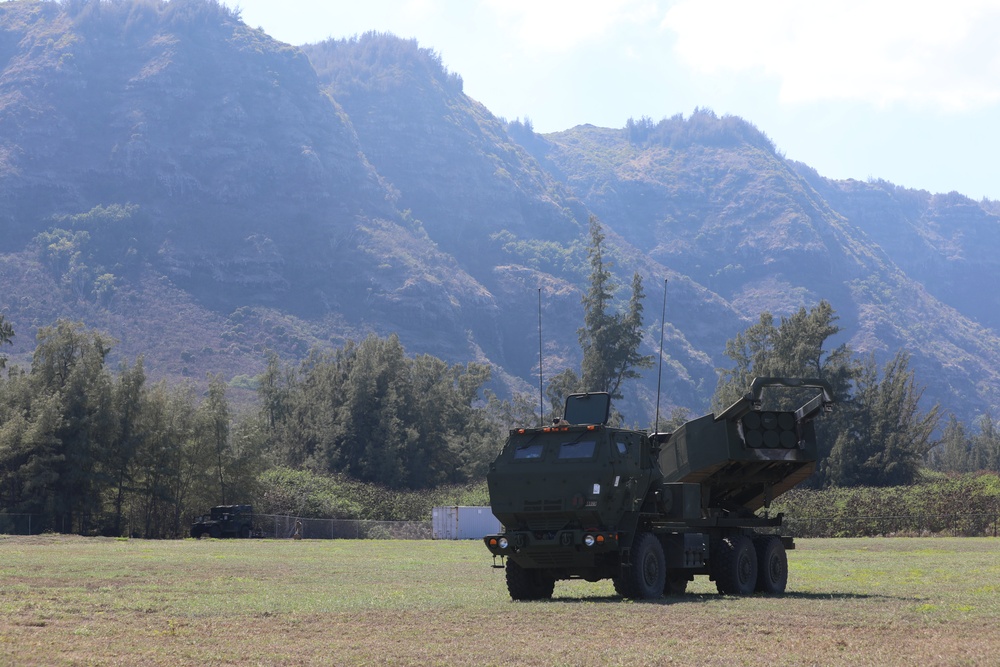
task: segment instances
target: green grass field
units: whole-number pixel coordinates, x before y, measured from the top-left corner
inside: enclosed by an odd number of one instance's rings
[[[150,541],[70,537],[0,537],[0,665],[665,665],[1000,665],[1000,540],[971,538],[801,540],[790,556],[789,592],[783,597],[723,597],[705,577],[695,580],[685,597],[645,603],[620,601],[609,582],[558,582],[552,602],[513,603],[507,595],[502,571],[491,569],[491,558],[479,542],[202,540]]]

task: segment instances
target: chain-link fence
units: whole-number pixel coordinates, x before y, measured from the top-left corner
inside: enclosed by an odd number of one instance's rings
[[[0,534],[17,535],[30,535],[42,532],[43,528],[40,519],[37,515],[29,514],[0,513]]]
[[[960,514],[834,517],[784,517],[781,533],[801,538],[944,535],[1000,537],[1000,516],[993,512]],[[303,518],[294,516],[254,514],[255,533],[262,538],[293,539],[297,532],[301,539],[433,539],[432,521],[381,521]],[[0,513],[0,534],[15,535],[31,535],[53,530],[40,515]]]
[[[432,539],[432,521],[381,521],[303,518],[294,516],[254,514],[254,521],[257,534],[262,537],[283,539],[294,538],[297,534],[302,539]]]
[[[954,514],[929,514],[885,516],[825,517],[784,517],[782,532],[795,537],[859,537],[944,535],[957,536],[988,536],[997,537],[1000,520],[997,513],[984,513]]]
[[[301,539],[432,539],[432,521],[386,521],[318,519],[281,515],[254,514],[255,534],[260,537],[285,539],[295,537],[296,531]],[[0,534],[13,535],[32,535],[52,531],[52,526],[45,522],[40,514],[28,514],[0,513]],[[84,530],[80,534],[89,534]]]

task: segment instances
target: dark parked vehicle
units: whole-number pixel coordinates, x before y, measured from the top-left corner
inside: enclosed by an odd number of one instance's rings
[[[225,505],[211,508],[210,514],[199,517],[194,521],[190,533],[192,538],[211,537],[216,538],[231,537],[250,538],[254,533],[252,505]]]

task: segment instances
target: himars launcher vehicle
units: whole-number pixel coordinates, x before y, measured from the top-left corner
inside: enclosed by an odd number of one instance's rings
[[[551,598],[556,580],[580,578],[591,581],[612,578],[616,591],[624,597],[643,599],[683,593],[694,575],[708,575],[722,594],[745,595],[757,591],[775,594],[784,593],[788,575],[786,549],[795,548],[792,539],[777,534],[783,517],[756,514],[778,496],[804,480],[814,469],[818,454],[813,419],[834,404],[829,385],[819,379],[754,378],[747,394],[719,415],[710,414],[687,422],[672,433],[653,433],[607,426],[611,403],[607,393],[575,394],[567,398],[563,421],[552,426],[514,429],[487,474],[491,506],[504,531],[484,538],[487,548],[505,564],[507,588],[514,601]],[[818,389],[819,394],[794,411],[762,410],[762,390],[767,387]]]

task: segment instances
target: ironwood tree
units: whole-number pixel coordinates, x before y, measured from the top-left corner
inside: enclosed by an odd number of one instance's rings
[[[261,423],[267,432],[268,449],[286,466],[342,475],[392,488],[426,488],[448,483],[464,483],[485,473],[498,435],[485,410],[475,407],[480,389],[490,378],[489,366],[476,363],[452,365],[427,354],[409,358],[396,335],[384,339],[371,335],[359,343],[349,342],[337,351],[314,351],[295,371],[283,370],[273,358],[259,385],[262,412]]]
[[[621,390],[623,381],[640,377],[639,370],[653,366],[653,356],[639,353],[642,336],[644,291],[641,277],[637,272],[633,274],[629,301],[622,310],[613,307],[617,286],[611,271],[614,263],[606,258],[605,238],[602,227],[596,216],[591,216],[589,223],[590,242],[588,253],[590,269],[588,289],[583,296],[584,324],[577,332],[582,354],[581,372],[578,376],[572,369],[566,369],[551,378],[546,393],[556,415],[561,411],[565,396],[576,391],[607,392],[615,399],[622,398]]]
[[[12,344],[12,340],[14,336],[14,331],[10,323],[6,321],[2,313],[0,313],[0,345],[5,343]],[[0,369],[4,369],[6,362],[6,358],[4,355],[0,355]]]
[[[881,486],[912,483],[933,444],[932,435],[938,423],[938,409],[935,405],[925,412],[920,405],[922,390],[908,366],[908,356],[901,351],[880,370],[872,357],[860,360],[845,343],[828,351],[827,341],[841,330],[836,324],[837,317],[830,303],[823,301],[811,309],[804,308],[777,323],[770,313],[762,313],[759,321],[726,343],[726,354],[734,363],[733,367],[722,372],[713,401],[715,411],[724,409],[744,393],[753,378],[772,376],[823,379],[831,385],[836,403],[833,414],[817,422],[817,435],[820,447],[817,471],[807,483],[813,486]],[[790,395],[784,397],[789,406],[801,397]]]
[[[908,367],[909,356],[901,350],[879,370],[872,355],[860,365],[854,380],[855,389],[845,411],[850,418],[840,420],[841,429],[834,442],[829,461],[829,482],[839,486],[887,486],[908,485],[915,481],[928,453],[937,444],[932,438],[937,427],[939,407],[935,405],[925,412],[919,405],[923,390],[916,382],[914,372]]]

